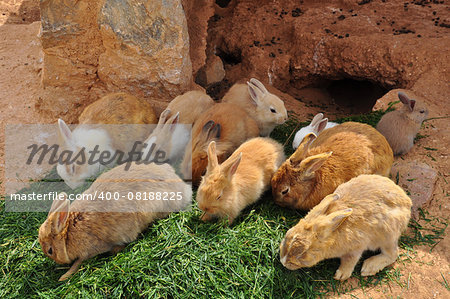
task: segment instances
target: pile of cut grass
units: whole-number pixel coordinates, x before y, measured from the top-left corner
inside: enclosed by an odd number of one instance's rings
[[[259,203],[245,209],[230,228],[224,222],[204,223],[199,220],[200,211],[194,202],[191,210],[173,214],[168,218],[158,221],[121,252],[115,255],[105,254],[91,259],[83,263],[79,271],[66,282],[57,282],[58,278],[68,270],[68,266],[59,266],[44,255],[37,240],[39,226],[46,218],[46,213],[4,213],[5,202],[0,200],[0,209],[3,213],[0,222],[0,297],[46,297],[50,298],[69,297],[184,297],[189,298],[282,297],[314,298],[330,293],[342,293],[350,291],[352,287],[348,282],[340,283],[332,278],[339,264],[337,259],[323,261],[314,267],[291,271],[284,268],[279,261],[279,245],[286,231],[298,222],[304,213],[281,208],[273,203],[269,193]],[[426,213],[421,213],[423,220],[410,222],[412,234],[402,237],[399,246],[413,250],[416,244],[427,244],[431,248],[441,239],[447,225],[446,221],[430,219]],[[393,276],[401,275],[389,267],[372,277],[363,278],[359,275],[361,261],[353,272],[362,288],[391,281]],[[284,143],[297,125],[296,120],[290,120],[283,126],[276,128],[272,137]],[[31,185],[25,192],[46,192],[55,190],[45,190],[46,185],[38,182]],[[286,153],[291,152],[291,138],[285,145]],[[54,171],[45,180],[54,180]],[[80,192],[81,188],[73,191],[63,187],[66,192]]]

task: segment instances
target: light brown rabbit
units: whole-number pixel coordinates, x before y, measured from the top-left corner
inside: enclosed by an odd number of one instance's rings
[[[247,84],[237,84],[233,85],[223,98],[222,102],[234,103],[245,109],[249,115],[255,119],[258,124],[261,136],[269,136],[272,131],[276,126],[284,123],[288,119],[287,111],[282,100],[275,95],[267,91],[266,87],[261,82],[254,78],[251,78]]]
[[[282,145],[270,138],[257,137],[249,140],[244,143],[225,161],[219,165],[216,152],[216,144],[213,140],[208,147],[208,164],[206,173],[202,180],[197,192],[197,199],[199,208],[204,211],[202,218],[203,221],[211,220],[215,216],[227,218],[230,225],[245,207],[257,201],[265,190],[270,187],[270,181],[272,176],[284,160],[285,157]]]
[[[248,139],[259,136],[259,130],[256,123],[243,109],[236,105],[229,103],[218,103],[203,113],[195,123],[192,130],[192,136],[191,141],[187,146],[188,150],[191,145],[192,151],[187,150],[185,155],[181,164],[181,172],[185,179],[192,179],[193,184],[198,185],[202,176],[206,170],[207,162],[207,147],[212,140],[216,141],[216,149],[219,162],[223,161],[232,154],[235,149]]]
[[[332,193],[337,186],[361,174],[376,174],[388,176],[393,162],[393,153],[385,138],[376,130],[370,126],[362,123],[348,122],[325,130],[317,137],[312,133],[308,134],[291,157],[284,162],[272,179],[272,190],[274,199],[279,205],[298,209],[309,210],[319,203],[326,195]]]
[[[180,118],[179,122],[182,124],[193,124],[203,112],[207,110],[216,103],[205,92],[198,90],[193,90],[178,96],[171,101],[167,107],[172,113],[168,116],[178,113],[180,114]]]
[[[146,101],[124,92],[118,92],[109,94],[92,103],[86,107],[78,119],[80,124],[156,124],[158,119],[151,105]]]
[[[403,105],[400,109],[386,113],[380,120],[376,127],[379,132],[384,135],[391,147],[395,155],[400,155],[408,152],[413,147],[414,139],[419,131],[423,121],[428,117],[428,111],[424,104],[408,97],[405,93],[399,91],[398,96]]]
[[[395,262],[398,254],[398,240],[402,232],[406,229],[410,218],[412,202],[403,190],[388,178],[377,175],[361,175],[339,186],[334,193],[327,196],[315,207],[295,226],[288,231],[280,246],[280,255],[281,263],[290,270],[294,270],[304,267],[311,267],[324,259],[335,258],[340,258],[341,263],[334,277],[338,280],[345,280],[350,277],[356,264],[364,251],[381,249],[381,253],[365,260],[361,270],[361,276],[369,276],[375,274],[389,265]]]
[[[170,165],[166,164],[158,165],[154,163],[146,165],[133,162],[126,171],[126,163],[116,167],[109,171],[104,173],[83,193],[83,197],[71,203],[63,193],[64,200],[54,200],[47,219],[41,226],[39,230],[39,241],[45,254],[59,264],[69,264],[74,262],[71,268],[59,280],[64,280],[76,272],[83,261],[104,252],[120,250],[126,244],[135,240],[142,231],[152,222],[156,219],[167,216],[170,212],[178,211],[186,207],[191,203],[192,191],[191,187],[180,179]],[[161,192],[159,201],[157,192]]]
[[[79,118],[79,125],[72,131],[62,119],[58,119],[58,135],[60,151],[69,151],[73,153],[74,158],[85,148],[84,153],[86,154],[97,146],[99,152],[109,152],[112,158],[117,150],[127,153],[131,151],[136,141],[142,141],[148,136],[151,131],[150,127],[145,124],[155,124],[157,120],[156,116],[151,106],[145,101],[125,93],[112,93],[87,106]],[[95,163],[66,163],[57,165],[57,172],[69,187],[73,189],[82,185],[86,179],[99,173],[107,166],[112,166],[114,161],[109,165],[103,165],[99,162]],[[127,126],[130,124],[137,124],[133,126]],[[94,160],[99,160],[97,156]],[[125,156],[123,160],[128,159]]]

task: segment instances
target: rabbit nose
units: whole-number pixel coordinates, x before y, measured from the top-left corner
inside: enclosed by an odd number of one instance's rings
[[[208,212],[209,208],[203,204],[199,204],[198,207],[199,209],[205,212]]]
[[[286,122],[288,118],[287,116],[282,116],[278,118],[278,124],[282,124]]]

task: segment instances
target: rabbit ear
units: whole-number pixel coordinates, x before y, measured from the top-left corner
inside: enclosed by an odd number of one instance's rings
[[[398,97],[403,104],[407,105],[411,112],[414,110],[415,105],[416,101],[412,99],[411,99],[403,92],[399,92],[398,95]]]
[[[215,124],[215,125],[209,132],[208,136],[208,140],[214,139],[217,138],[217,139],[220,138],[221,132],[221,125],[219,124]]]
[[[227,160],[226,164],[225,162],[224,164],[222,170],[226,175],[229,180],[232,178],[232,177],[236,172],[239,165],[241,161],[242,155],[242,151],[237,157],[230,161]]]
[[[347,209],[334,212],[327,216],[327,217],[328,225],[327,223],[328,228],[331,232],[335,230],[352,214],[353,210],[350,208]]]
[[[324,153],[312,156],[305,159],[301,162],[299,167],[303,172],[305,177],[312,177],[319,168],[323,165],[332,154],[332,152],[327,152],[329,153]]]
[[[262,83],[258,80],[255,78],[251,78],[250,81],[250,83],[257,87],[262,91],[260,92],[267,93],[268,93],[267,89],[266,88],[263,83]]]
[[[314,130],[317,135],[318,135],[325,129],[328,122],[328,118],[324,118],[323,120],[319,121],[319,123],[318,123],[314,126]]]
[[[56,234],[58,234],[62,232],[66,226],[68,219],[69,214],[70,200],[67,199],[67,195],[64,193],[62,193],[64,199],[60,200],[62,199],[55,200],[61,203],[53,203],[49,214],[52,219],[52,231]],[[55,205],[55,209],[53,209],[54,207]]]
[[[165,109],[160,115],[160,117],[158,121],[157,127],[155,128],[161,128],[166,122],[167,117],[168,117],[171,112],[171,110],[169,109]]]
[[[310,124],[310,126],[314,127],[317,123],[323,119],[323,113],[320,113],[316,114]]]
[[[289,159],[292,164],[297,164],[302,160],[303,160],[306,155],[306,154],[311,143],[315,140],[317,136],[313,133],[308,133],[303,139],[296,150]]]
[[[215,141],[211,141],[209,144],[208,149],[208,164],[207,169],[212,169],[218,166],[218,160],[216,152],[216,143]]]
[[[174,125],[179,123],[179,117],[180,113],[178,111],[173,117],[169,119],[169,124],[170,122],[173,126]]]
[[[252,82],[247,82],[248,87],[248,91],[250,95],[251,98],[256,106],[257,106],[260,104],[261,100],[264,95],[264,92],[256,86],[251,83]]]
[[[214,121],[210,120],[203,126],[201,135],[200,136],[201,140],[200,141],[205,147],[212,141],[220,138],[221,128],[220,124],[215,124]]]
[[[332,203],[339,199],[341,197],[337,194],[335,193],[327,195],[313,210],[312,210],[308,213],[313,217],[317,217],[321,215],[326,215],[327,213],[327,211],[331,203]]]
[[[64,203],[67,198],[67,197],[66,193],[62,192],[58,197],[58,198],[53,200],[51,207],[49,211],[49,215],[54,212],[58,210],[63,203]],[[62,201],[61,199],[60,201],[59,197],[63,197]]]
[[[172,116],[165,122],[164,127],[163,127],[167,134],[168,132],[173,133],[179,121],[179,112],[176,113],[176,114]],[[166,137],[170,137],[168,136],[163,136]]]
[[[416,103],[416,100],[412,99],[410,99],[409,104],[409,108],[411,112],[413,111]]]
[[[62,141],[67,145],[74,145],[74,139],[72,133],[70,129],[67,125],[62,119],[58,119],[58,132],[61,139],[62,137]]]
[[[215,124],[213,120],[210,120],[206,123],[205,124],[202,129],[202,133],[206,135],[204,136],[207,136],[209,132],[214,125]]]

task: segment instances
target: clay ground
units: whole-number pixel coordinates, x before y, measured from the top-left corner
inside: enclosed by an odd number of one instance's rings
[[[38,36],[40,25],[39,21],[38,1],[21,1],[7,0],[0,3],[0,122],[0,174],[3,182],[4,172],[4,164],[5,128],[6,124],[25,123],[54,123],[55,119],[48,118],[40,114],[35,108],[35,104],[42,90],[40,82],[40,75],[43,63],[43,58]],[[450,298],[450,291],[445,286],[443,276],[450,283],[450,238],[448,234],[430,251],[430,246],[421,246],[415,247],[413,252],[401,252],[403,262],[398,262],[393,266],[399,270],[400,275],[392,278],[390,282],[373,288],[363,289],[358,288],[345,296],[363,298],[390,298],[394,297],[409,298]],[[426,136],[419,140],[413,150],[401,158],[410,161],[417,160],[432,166],[438,173],[438,177],[432,200],[425,208],[433,216],[448,220],[450,214],[449,187],[450,178],[449,171],[450,137],[449,118],[442,118],[428,121],[419,134]],[[448,98],[437,102],[430,110],[429,117],[449,115]],[[290,103],[290,108],[295,110],[297,105]],[[351,278],[351,282],[357,284],[356,278]],[[409,254],[410,259],[405,258],[405,254]],[[305,111],[301,111],[300,115],[304,115]],[[428,88],[434,88],[431,83]],[[4,189],[2,185],[2,194]]]

